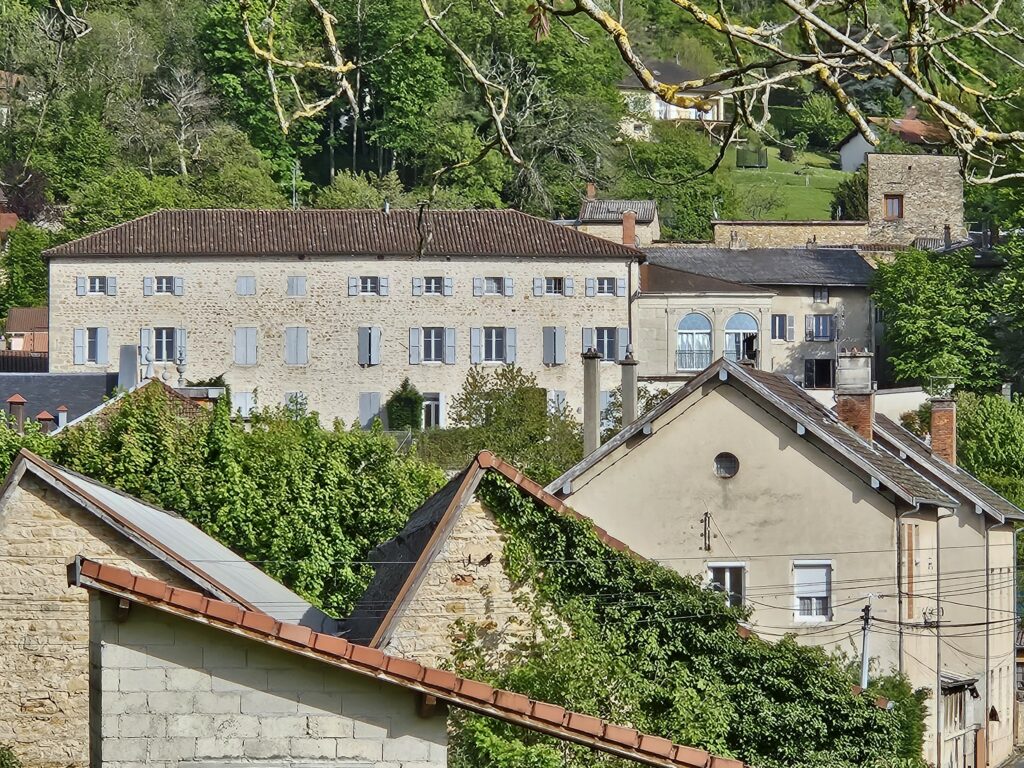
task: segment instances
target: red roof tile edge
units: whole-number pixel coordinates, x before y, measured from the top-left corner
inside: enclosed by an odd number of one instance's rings
[[[417,662],[388,655],[376,649],[357,645],[340,638],[272,619],[259,612],[248,610],[118,568],[78,556],[68,564],[68,584],[124,598],[201,622],[318,659],[360,674],[369,675],[402,687],[435,696],[439,700],[614,755],[651,765],[679,768],[743,768],[742,761],[717,756],[594,717],[564,710],[556,705],[535,701],[521,694],[500,689],[441,670],[423,666]]]

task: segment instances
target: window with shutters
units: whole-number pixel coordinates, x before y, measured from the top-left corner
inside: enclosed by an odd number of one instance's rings
[[[813,289],[813,299],[814,303],[829,303],[830,297],[829,288],[826,286],[820,286]]]
[[[505,362],[505,328],[501,327],[485,327],[483,330],[483,360],[486,362]]]
[[[439,428],[442,426],[441,420],[442,416],[441,409],[441,393],[423,393],[423,425],[424,429]]]
[[[484,295],[504,295],[505,291],[505,279],[502,277],[484,277]]]
[[[554,296],[560,296],[564,295],[564,279],[561,277],[547,277],[545,280],[545,295]]]
[[[616,358],[617,342],[616,335],[616,328],[612,327],[599,327],[595,329],[595,337],[596,351],[600,354],[602,361],[614,361]]]
[[[301,297],[306,295],[306,276],[302,275],[293,275],[287,277],[286,292],[288,297]]]
[[[833,316],[829,314],[817,314],[811,316],[811,322],[808,329],[810,338],[806,340],[821,341],[831,341],[833,334]]]
[[[794,607],[795,618],[799,621],[828,621],[831,616],[831,563],[827,561],[793,561]]]
[[[707,566],[710,586],[713,590],[725,593],[728,607],[739,607],[743,605],[744,599],[744,582],[745,564],[740,562],[732,562],[728,563],[711,563]]]
[[[598,277],[596,281],[596,292],[598,296],[614,296],[616,293],[616,278],[612,277]]]
[[[363,295],[380,295],[380,278],[377,276],[361,276],[359,279],[359,292]]]
[[[255,406],[255,400],[253,391],[243,391],[231,389],[231,404],[232,412],[237,414],[243,418],[249,418]]]
[[[235,329],[235,351],[234,360],[235,364],[249,366],[257,364],[257,327],[242,327]]]
[[[245,275],[236,277],[236,294],[242,296],[256,295],[256,280],[255,276],[243,276]]]
[[[86,335],[87,339],[86,348],[86,362],[91,363],[97,363],[99,358],[99,353],[100,329],[95,327],[87,328]]]
[[[444,362],[445,334],[445,329],[442,327],[424,327],[422,330],[422,358],[423,362],[432,362],[439,363]]]
[[[787,337],[787,315],[783,314],[773,314],[771,317],[771,339],[785,341]]]
[[[88,293],[93,294],[107,294],[108,282],[106,276],[90,276],[88,279]]]
[[[441,276],[427,276],[423,278],[423,293],[426,295],[443,295],[444,289],[444,278]]]
[[[174,362],[176,355],[175,343],[176,333],[176,329],[172,327],[159,327],[154,329],[154,360],[158,362]]]
[[[304,365],[308,364],[308,330],[304,327],[285,327],[285,363],[288,365]]]
[[[160,294],[174,294],[174,280],[173,276],[157,276],[155,279],[155,293]]]

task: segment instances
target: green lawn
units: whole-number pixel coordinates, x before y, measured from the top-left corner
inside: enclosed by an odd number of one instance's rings
[[[736,169],[735,164],[735,151],[730,149],[720,171],[729,175],[739,191],[748,208],[744,215],[758,219],[809,220],[830,218],[831,191],[850,174],[833,169],[834,155],[809,151],[797,154],[797,162],[791,163],[780,160],[778,148],[768,148],[768,167],[764,169]]]

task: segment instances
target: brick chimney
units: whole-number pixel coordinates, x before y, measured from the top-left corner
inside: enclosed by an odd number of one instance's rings
[[[855,349],[841,350],[838,355],[836,375],[836,402],[835,411],[841,421],[870,443],[873,438],[874,399],[871,369],[872,353]]]
[[[949,395],[931,398],[931,425],[930,429],[932,454],[953,465],[957,465],[957,430],[956,403]]]
[[[636,247],[636,213],[633,211],[625,211],[622,220],[622,244],[629,247]]]
[[[596,200],[597,191],[596,184],[593,182],[588,182],[586,186],[586,200]]]
[[[22,433],[24,426],[24,408],[27,401],[20,394],[16,393],[7,399],[9,413],[14,420],[18,431]]]

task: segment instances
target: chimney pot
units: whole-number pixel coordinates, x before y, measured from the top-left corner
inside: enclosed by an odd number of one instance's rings
[[[957,421],[955,400],[948,396],[931,398],[931,422],[930,433],[932,454],[952,465],[957,465]]]
[[[40,427],[41,431],[45,434],[51,432],[54,425],[54,416],[45,410],[37,414],[35,418]]]
[[[636,247],[636,213],[633,211],[624,211],[622,221],[622,244],[628,247]]]
[[[874,399],[871,365],[873,355],[866,351],[860,351],[855,348],[848,350],[841,350],[838,354],[836,376],[836,401],[835,412],[841,421],[870,443],[873,439]]]
[[[628,345],[625,358],[619,363],[621,367],[621,390],[622,426],[624,427],[634,422],[638,416],[638,397],[637,368],[638,362],[633,355],[632,345]]]
[[[600,364],[601,356],[593,347],[582,353],[584,372],[584,405],[583,422],[584,444],[584,457],[596,451],[600,444]]]
[[[588,182],[586,186],[586,200],[596,200],[597,188],[595,182]]]
[[[57,408],[57,427],[64,427],[67,423],[68,413],[69,409],[66,405],[62,405]]]

